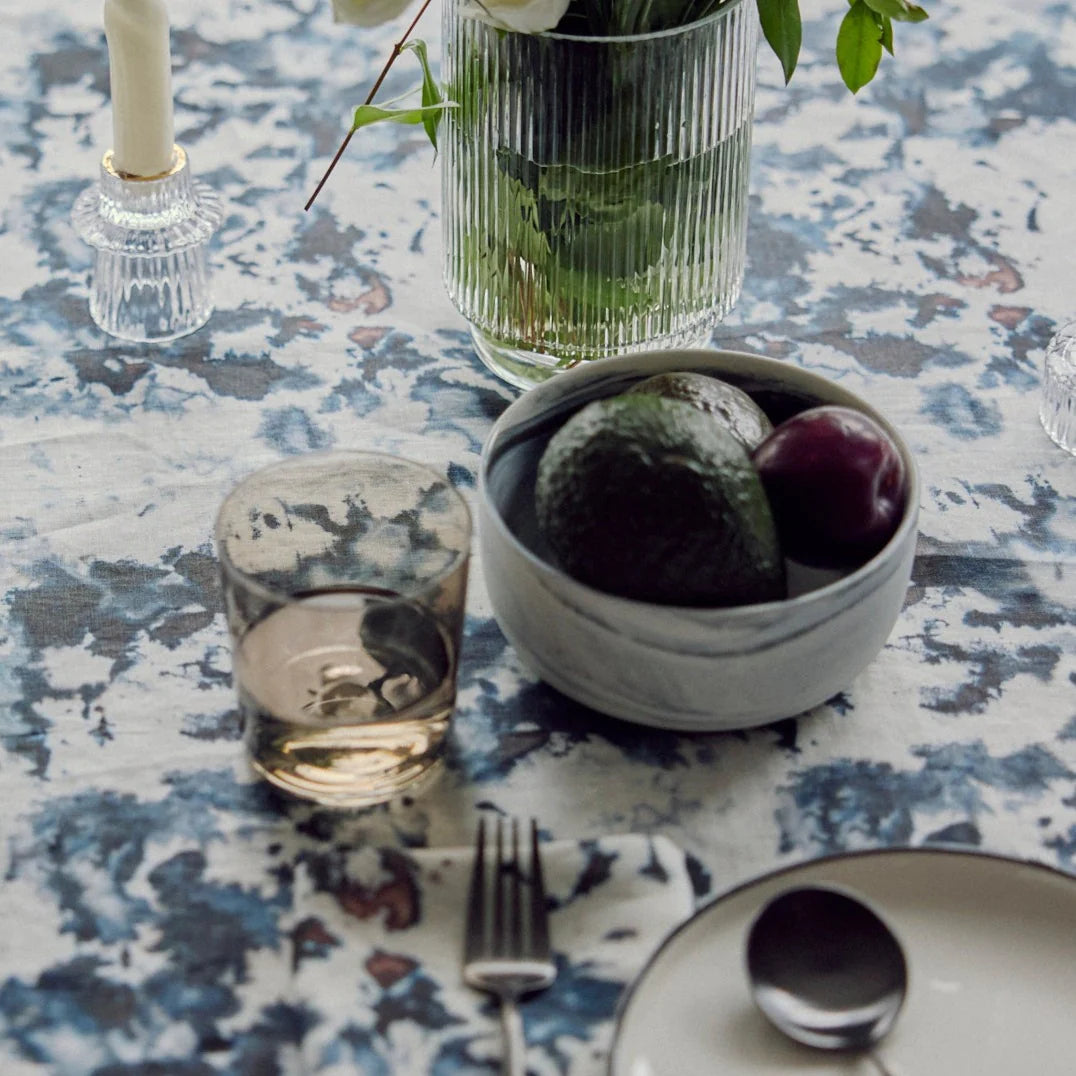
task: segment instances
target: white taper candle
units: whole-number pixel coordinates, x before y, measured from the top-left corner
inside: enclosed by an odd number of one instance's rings
[[[168,16],[164,0],[104,0],[104,26],[108,45],[113,116],[113,165],[119,173],[145,177],[163,174],[171,167],[174,142],[174,129]]]

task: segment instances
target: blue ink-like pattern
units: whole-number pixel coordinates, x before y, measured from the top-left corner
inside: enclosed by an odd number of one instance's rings
[[[361,131],[310,213],[301,208],[400,29],[334,26],[327,0],[172,4],[177,137],[227,208],[211,247],[215,312],[204,330],[163,347],[104,338],[86,309],[92,253],[75,238],[68,214],[110,143],[109,74],[98,5],[60,1],[0,13],[0,529],[0,1070],[80,1076],[182,1076],[496,1071],[494,1008],[459,983],[460,907],[477,813],[538,815],[548,841],[559,980],[525,1010],[534,1072],[598,1074],[620,990],[688,907],[781,864],[858,848],[949,844],[1035,859],[1076,874],[1076,463],[1047,440],[1037,421],[1043,349],[1059,322],[1073,316],[1071,131],[1076,108],[1076,14],[1053,0],[950,0],[901,32],[876,81],[853,98],[841,87],[831,53],[840,10],[808,12],[800,68],[787,88],[770,53],[760,52],[747,273],[742,298],[712,342],[814,368],[870,399],[906,434],[924,474],[920,543],[906,604],[886,648],[856,682],[817,710],[752,731],[686,737],[616,722],[557,694],[527,671],[493,619],[479,561],[473,563],[456,715],[442,782],[416,799],[357,815],[289,802],[252,778],[244,760],[212,540],[214,511],[235,480],[265,462],[309,450],[373,447],[434,465],[473,502],[481,444],[514,393],[483,370],[439,281],[440,174],[418,130],[385,126]],[[402,62],[385,83],[385,99],[408,89],[412,74]],[[422,25],[436,64],[439,29],[434,11]]]

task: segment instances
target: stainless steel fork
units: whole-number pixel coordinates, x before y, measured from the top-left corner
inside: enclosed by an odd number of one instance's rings
[[[479,821],[467,911],[463,978],[468,985],[499,997],[503,1043],[502,1076],[524,1076],[526,1070],[523,1025],[518,1006],[519,998],[546,988],[554,981],[556,972],[549,941],[546,902],[536,821],[531,820],[529,864],[525,867],[520,858],[519,822],[513,819],[509,828],[500,818],[495,826],[493,863],[488,861],[485,819]]]

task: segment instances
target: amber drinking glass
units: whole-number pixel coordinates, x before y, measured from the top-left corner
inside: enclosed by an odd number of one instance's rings
[[[242,481],[224,502],[215,527],[226,611],[233,647],[233,671],[252,765],[267,780],[292,794],[327,805],[357,807],[384,802],[424,785],[438,769],[453,709],[465,599],[471,528],[468,507],[447,480],[423,465],[378,453],[339,452],[298,457],[260,470]]]

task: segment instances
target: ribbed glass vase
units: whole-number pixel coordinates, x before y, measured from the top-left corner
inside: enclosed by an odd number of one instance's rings
[[[702,343],[739,297],[744,270],[750,149],[758,26],[754,3],[733,0],[709,17],[684,27],[646,35],[607,38],[504,32],[465,12],[456,0],[446,0],[444,14],[442,75],[454,107],[446,113],[441,144],[445,281],[450,297],[467,321],[482,361],[506,380],[525,388],[572,364],[624,352]]]

